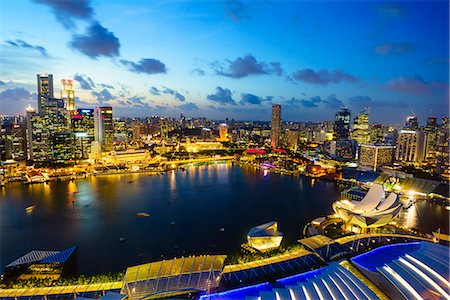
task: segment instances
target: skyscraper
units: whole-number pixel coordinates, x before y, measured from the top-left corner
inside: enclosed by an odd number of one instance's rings
[[[369,114],[367,110],[363,110],[365,111],[360,112],[357,117],[355,117],[353,125],[353,131],[352,129],[351,139],[355,141],[360,145],[361,144],[365,144],[369,143],[370,139],[369,126]]]
[[[94,110],[94,137],[95,141],[101,145],[102,151],[111,151],[113,148],[114,129],[113,124],[112,107],[108,106],[100,106],[102,107],[97,106]]]
[[[53,78],[52,74],[37,74],[38,97],[38,112],[42,117],[45,113],[45,108],[47,104],[47,100],[52,98],[54,97],[53,92]]]
[[[335,116],[334,129],[335,139],[338,140],[348,140],[350,132],[350,124],[351,114],[350,110],[349,110],[345,108],[342,108],[336,112]]]
[[[448,117],[442,117],[442,124],[440,130],[437,155],[436,173],[448,179],[450,178],[450,171],[449,152],[450,136],[449,138],[450,129],[448,121]]]
[[[424,133],[419,130],[414,131],[412,130],[401,130],[397,142],[396,155],[395,157],[397,161],[406,162],[422,162],[424,157],[425,152],[424,137]]]
[[[413,130],[413,131],[418,129],[419,127],[418,120],[417,116],[414,115],[412,116],[407,117],[404,129],[409,130]]]
[[[50,160],[49,137],[49,133],[45,126],[44,120],[33,108],[29,107],[26,109],[27,114],[26,118],[27,122],[27,150],[28,159],[34,161],[41,162]]]
[[[275,148],[279,147],[280,143],[282,129],[281,131],[281,105],[279,104],[273,104],[272,107],[272,111],[271,132],[271,145],[274,149]]]
[[[64,79],[60,82],[62,83],[61,88],[61,99],[64,101],[66,110],[67,110],[70,115],[72,117],[75,111],[75,105],[73,85],[73,81],[68,79]]]
[[[74,133],[74,153],[75,159],[88,159],[91,151],[91,144],[94,140],[94,109],[78,109],[72,120],[72,129]]]
[[[433,116],[429,116],[427,120],[427,123],[425,129],[424,127],[425,137],[425,156],[428,162],[435,162],[436,158],[436,154],[439,142],[440,135],[440,131],[438,126],[437,123],[437,118]]]
[[[218,127],[219,133],[219,140],[222,141],[228,141],[228,125],[224,123],[220,123]]]

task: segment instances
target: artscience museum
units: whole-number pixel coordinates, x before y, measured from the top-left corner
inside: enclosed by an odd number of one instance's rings
[[[359,227],[363,229],[380,227],[389,223],[398,215],[402,207],[399,197],[396,193],[390,193],[386,198],[386,194],[382,185],[378,184],[373,184],[369,191],[361,201],[339,200],[334,202],[332,206],[337,215],[345,221],[347,225]]]

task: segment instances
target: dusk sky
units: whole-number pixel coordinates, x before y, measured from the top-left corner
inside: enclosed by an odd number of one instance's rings
[[[116,116],[145,117],[153,115],[200,117],[243,120],[270,120],[272,103],[282,104],[282,116],[284,121],[321,121],[333,119],[336,109],[346,105],[352,112],[352,119],[365,107],[371,107],[371,122],[403,123],[406,117],[414,112],[422,125],[428,115],[448,115],[449,72],[449,1],[402,1],[398,2],[376,1],[219,1],[39,0],[1,0],[0,8],[0,114],[23,114],[28,104],[36,108],[36,73],[53,73],[55,96],[59,96],[61,79],[74,79],[77,108],[112,105]]]

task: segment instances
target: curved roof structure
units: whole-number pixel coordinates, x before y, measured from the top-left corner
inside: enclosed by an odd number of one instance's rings
[[[51,251],[33,250],[21,257],[7,265],[4,267],[7,268],[14,267],[31,263],[62,263],[66,262],[77,249],[77,245],[72,247],[64,250],[58,251]]]
[[[380,227],[392,221],[399,213],[402,207],[397,194],[391,193],[387,198],[383,186],[380,184],[373,184],[369,191],[361,201],[339,200],[333,203],[333,210],[346,222],[353,225],[356,225],[363,228],[374,227]]]
[[[262,251],[271,249],[278,248],[281,243],[283,237],[283,233],[278,230],[278,222],[273,221],[251,228],[248,233],[247,236],[248,241],[251,246],[256,249]]]

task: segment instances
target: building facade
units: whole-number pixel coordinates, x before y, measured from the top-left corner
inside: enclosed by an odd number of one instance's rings
[[[422,162],[424,158],[424,133],[419,130],[414,131],[412,130],[401,130],[397,142],[397,147],[396,152],[395,159],[400,162]]]
[[[359,152],[358,159],[361,166],[371,167],[375,171],[380,167],[386,165],[390,165],[393,163],[394,153],[395,147],[386,145],[374,145],[362,144],[359,148]]]
[[[341,108],[340,110],[336,112],[335,116],[334,125],[334,134],[335,140],[348,140],[350,133],[350,126],[351,114],[350,110],[349,110],[345,108]]]
[[[358,116],[354,118],[353,126],[351,135],[351,139],[358,143],[359,144],[365,144],[369,143],[370,139],[369,124],[369,114],[367,111],[363,111],[358,114]]]
[[[98,142],[101,145],[102,151],[111,151],[113,148],[114,129],[113,122],[113,114],[112,107],[108,106],[98,106],[94,108],[94,140]]]
[[[271,147],[276,148],[280,146],[280,143],[282,131],[281,124],[281,105],[279,104],[273,104],[272,106],[272,110],[271,131]]]

